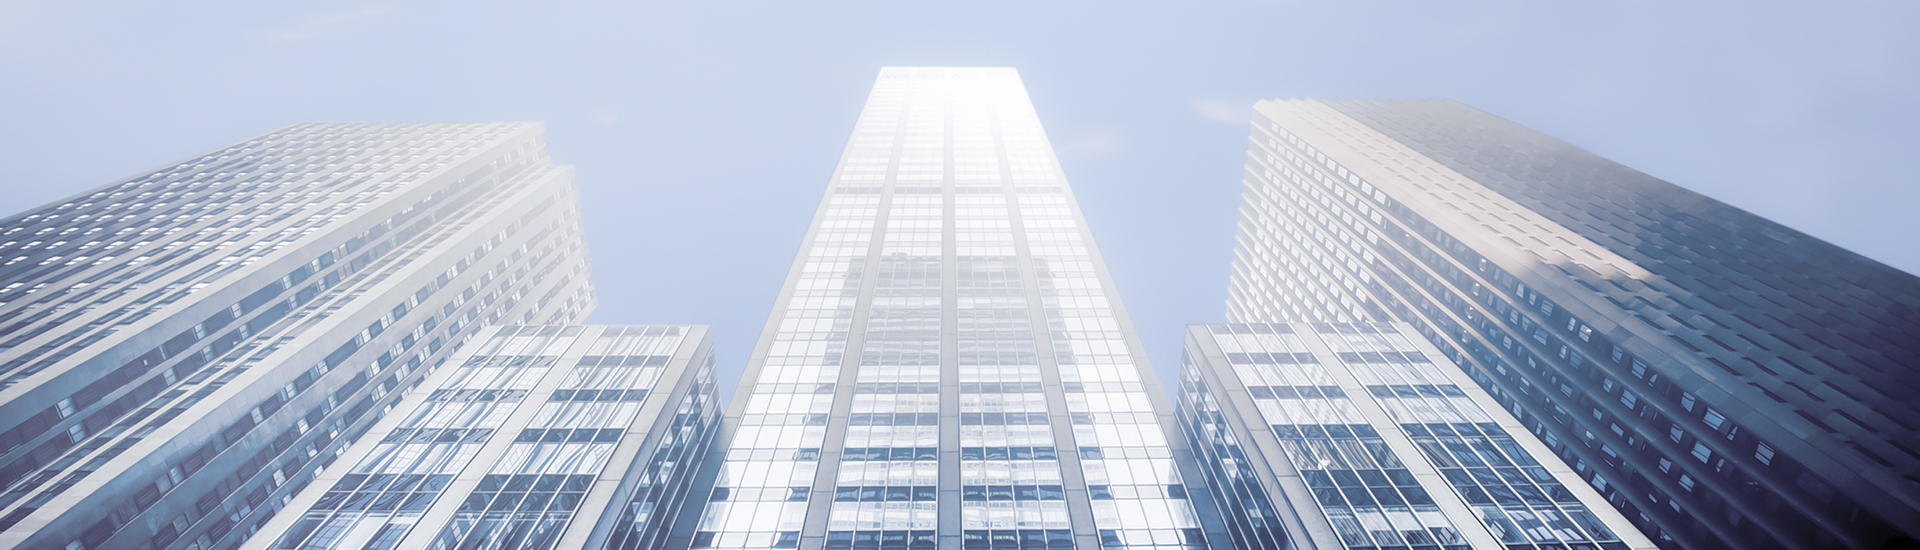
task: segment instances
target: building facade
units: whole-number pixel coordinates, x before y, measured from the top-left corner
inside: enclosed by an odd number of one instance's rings
[[[0,548],[226,549],[239,545],[394,404],[466,339],[489,324],[577,322],[594,304],[571,169],[550,163],[539,124],[296,124],[0,221],[0,433]]]
[[[1210,501],[1188,498],[1187,475],[1197,475],[1181,440],[1168,437],[1169,410],[1017,74],[1011,69],[887,68],[879,75],[727,412],[723,441],[708,461],[716,476],[703,512],[686,523],[681,544],[699,548],[1028,548],[1201,547],[1212,543]]]
[[[721,418],[708,328],[695,326],[526,326],[489,328],[452,358],[454,366],[434,375],[342,458],[344,466],[327,470],[264,529],[272,535],[253,538],[247,548],[367,550],[485,548],[544,550],[559,548],[653,549],[663,547],[684,502],[699,501],[694,469],[713,440]]]
[[[1256,108],[1229,310],[1232,322],[1393,320],[1406,322],[1469,375],[1661,547],[1736,550],[1862,548],[1911,542],[1920,522],[1920,377],[1912,366],[1920,363],[1920,279],[1454,101],[1337,101],[1262,101]]]
[[[1557,460],[1509,414],[1408,325],[1383,323],[1193,325],[1187,333],[1177,413],[1182,431],[1205,466],[1208,484],[1238,549],[1370,549],[1374,548],[1651,550],[1656,547],[1575,472]]]

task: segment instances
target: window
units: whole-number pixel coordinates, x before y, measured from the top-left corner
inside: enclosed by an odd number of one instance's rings
[[[1658,466],[1662,472],[1671,472],[1672,462],[1663,458],[1658,460]]]
[[[1720,430],[1727,420],[1723,415],[1712,408],[1708,407],[1705,414],[1704,421],[1712,428],[1716,430]]]
[[[1690,492],[1694,491],[1695,483],[1689,476],[1682,474],[1679,479],[1679,485],[1684,489]]]
[[[1695,397],[1692,394],[1683,392],[1681,399],[1681,404],[1687,411],[1692,411],[1696,401]]]
[[[64,419],[74,415],[75,409],[71,398],[67,398],[60,401],[56,404],[57,412],[60,418]]]
[[[1694,457],[1702,463],[1706,463],[1711,459],[1712,451],[1700,443],[1696,442],[1691,453]]]
[[[1754,457],[1764,464],[1771,465],[1775,454],[1775,450],[1765,443],[1758,443]]]

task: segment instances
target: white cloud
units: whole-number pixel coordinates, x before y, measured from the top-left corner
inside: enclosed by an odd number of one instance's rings
[[[1202,118],[1212,121],[1238,125],[1248,123],[1253,114],[1251,103],[1212,98],[1195,100],[1190,104]]]
[[[390,14],[392,10],[382,7],[370,7],[348,12],[323,15],[308,18],[297,28],[279,32],[267,33],[269,38],[282,41],[294,41],[320,37],[331,29],[344,25],[355,23],[372,17]]]
[[[620,116],[619,112],[608,109],[599,109],[589,114],[589,118],[594,122],[603,126],[610,126],[618,122]]]

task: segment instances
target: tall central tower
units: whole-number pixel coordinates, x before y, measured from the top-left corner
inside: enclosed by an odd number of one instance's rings
[[[1191,458],[1161,427],[1169,409],[1015,70],[999,68],[887,68],[878,79],[748,365],[723,427],[726,444],[709,458],[715,487],[701,516],[682,528],[695,548],[1004,547],[1200,547],[1210,539],[1195,509],[1182,480]]]

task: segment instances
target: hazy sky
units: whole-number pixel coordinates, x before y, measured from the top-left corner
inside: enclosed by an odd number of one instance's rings
[[[730,381],[751,349],[878,68],[893,65],[1018,67],[1137,326],[1163,376],[1178,367],[1181,325],[1222,321],[1250,103],[1261,98],[1454,98],[1911,272],[1920,271],[1920,183],[1913,174],[1920,128],[1920,3],[1593,2],[1430,3],[1316,2],[708,2],[575,4],[546,2],[0,2],[0,212],[17,212],[297,121],[545,121],[555,160],[577,166],[601,304],[591,322],[713,324]]]

